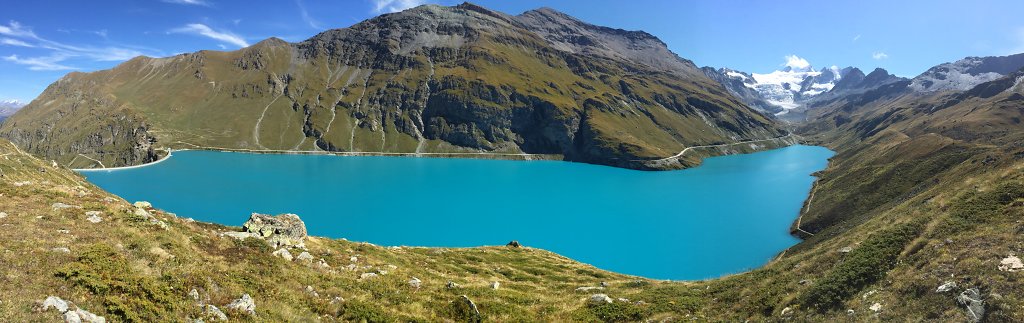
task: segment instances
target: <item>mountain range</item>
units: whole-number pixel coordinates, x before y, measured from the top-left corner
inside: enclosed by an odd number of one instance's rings
[[[0,320],[35,321],[55,317],[53,293],[75,298],[76,310],[56,310],[77,315],[82,308],[122,321],[156,321],[170,318],[287,321],[335,320],[376,322],[403,321],[899,321],[1024,322],[1023,245],[1024,196],[1024,54],[998,57],[970,57],[936,66],[909,80],[879,69],[866,73],[853,67],[814,69],[803,63],[765,75],[720,68],[698,68],[649,34],[592,25],[547,8],[512,16],[467,3],[455,7],[425,6],[378,17],[293,44],[274,38],[234,52],[203,51],[166,58],[138,57],[108,71],[67,74],[0,127],[0,181],[0,233],[6,252],[0,253]],[[96,167],[78,154],[112,165],[137,165],[159,158],[164,148],[246,149],[260,151],[301,150],[337,152],[510,153],[501,157],[539,156],[641,169],[670,169],[696,165],[702,157],[759,149],[710,147],[678,162],[658,162],[694,145],[746,144],[745,140],[768,140],[767,148],[793,143],[794,139],[836,151],[814,183],[789,230],[802,240],[762,267],[716,279],[680,282],[647,279],[604,271],[515,241],[504,247],[454,248],[382,247],[364,243],[309,237],[296,259],[259,239],[235,240],[239,229],[185,219],[142,203],[132,205],[93,186],[69,167]],[[587,233],[591,237],[622,233],[613,229]]]
[[[669,51],[665,44],[651,34],[592,25],[546,7],[512,16],[467,3],[451,7],[429,5],[381,16],[341,29],[329,30],[297,44],[273,38],[234,52],[203,51],[166,58],[137,57],[110,70],[88,73],[72,73],[48,87],[40,97],[0,127],[0,134],[31,152],[67,164],[81,154],[110,166],[137,165],[158,159],[160,148],[214,147],[223,149],[280,150],[362,153],[547,155],[566,160],[644,169],[681,168],[700,159],[680,159],[652,165],[649,161],[671,156],[689,146],[778,138],[787,133],[768,116],[748,107],[689,61]],[[97,167],[90,160],[81,158],[71,167]],[[764,147],[781,145],[768,140]]]
[[[0,122],[1,122],[15,113],[22,107],[25,105],[25,104],[17,100],[4,100],[0,102]]]

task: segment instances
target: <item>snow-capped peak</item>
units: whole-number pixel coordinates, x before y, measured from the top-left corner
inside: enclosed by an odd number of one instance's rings
[[[846,70],[834,65],[815,72],[812,66],[807,60],[795,55],[784,56],[785,60],[783,69],[764,74],[752,73],[753,82],[743,82],[746,86],[755,90],[771,104],[776,105],[788,110],[799,107],[800,103],[811,97],[831,90],[839,80],[841,80]],[[736,78],[733,74],[726,74],[731,77]]]
[[[0,106],[5,107],[14,108],[18,108],[25,105],[26,104],[20,101],[21,100],[13,99],[9,99],[7,100],[0,100]]]

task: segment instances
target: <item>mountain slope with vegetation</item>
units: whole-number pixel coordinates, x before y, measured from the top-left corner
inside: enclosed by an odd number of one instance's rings
[[[337,152],[401,153],[495,153],[559,155],[566,160],[647,169],[645,161],[674,155],[685,147],[785,136],[774,121],[740,102],[691,63],[668,50],[665,44],[650,34],[591,25],[551,9],[537,9],[513,17],[468,3],[452,7],[429,5],[374,18],[346,28],[326,31],[303,42],[291,43],[272,38],[234,52],[203,51],[166,58],[138,57],[107,71],[67,74],[0,128],[0,135],[33,153],[78,169],[105,166],[140,165],[160,157],[162,148],[209,148]],[[683,160],[660,168],[681,168],[692,160]]]

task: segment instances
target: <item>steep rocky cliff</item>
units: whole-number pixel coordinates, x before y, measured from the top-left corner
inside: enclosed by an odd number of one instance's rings
[[[343,29],[329,30],[297,44],[273,38],[234,52],[203,51],[166,58],[138,57],[107,71],[69,74],[0,128],[0,134],[34,153],[76,167],[95,167],[99,164],[79,155],[102,161],[106,166],[133,165],[153,160],[153,147],[187,148],[196,147],[267,150],[423,153],[497,153],[558,155],[567,160],[646,169],[645,161],[671,156],[688,146],[771,138],[785,135],[771,119],[746,106],[692,64],[669,51],[665,44],[650,34],[591,25],[550,9],[538,9],[514,16],[467,4],[452,7],[424,6],[374,18]],[[675,169],[691,162],[682,161],[658,167]]]

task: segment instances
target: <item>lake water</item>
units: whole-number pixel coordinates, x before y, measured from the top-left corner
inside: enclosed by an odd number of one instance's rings
[[[148,200],[159,208],[198,220],[240,227],[252,212],[275,214],[296,213],[305,221],[310,234],[386,245],[457,247],[501,245],[515,239],[527,246],[546,249],[607,270],[659,279],[702,279],[745,271],[760,266],[799,240],[788,234],[789,225],[795,220],[814,180],[812,173],[825,168],[832,151],[816,146],[792,146],[764,152],[709,158],[700,167],[676,171],[649,172],[558,161],[518,161],[399,157],[350,157],[319,155],[284,155],[202,151],[178,151],[162,163],[133,169],[82,172],[91,182],[130,201]]]

